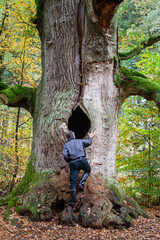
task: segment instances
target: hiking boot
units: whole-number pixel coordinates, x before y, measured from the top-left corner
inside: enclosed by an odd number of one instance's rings
[[[84,190],[84,186],[85,182],[89,175],[89,173],[87,172],[85,172],[82,177],[82,179],[81,179],[79,184],[78,189],[82,191]]]
[[[78,189],[81,191],[85,190],[84,189],[84,185],[79,184]]]

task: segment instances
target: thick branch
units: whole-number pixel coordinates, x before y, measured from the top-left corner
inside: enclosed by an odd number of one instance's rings
[[[36,90],[36,88],[32,88],[26,87],[19,85],[15,85],[15,86],[8,88],[5,89],[0,92],[0,100],[2,104],[7,105],[11,107],[22,107],[29,111],[32,115],[34,111],[35,100]]]
[[[124,53],[119,53],[120,60],[126,60],[131,58],[141,53],[142,50],[150,46],[159,41],[160,41],[160,36],[154,36],[156,37],[152,37],[147,40],[149,41],[145,41],[141,42],[141,44],[137,47],[128,52]]]
[[[96,15],[96,17],[103,29],[107,29],[107,28],[110,24],[110,23],[118,8],[118,6],[125,0],[87,0],[87,4],[90,9],[89,12],[90,10],[91,15],[94,15],[95,13],[95,16],[91,16],[94,18]],[[91,9],[93,5],[94,14],[93,11]]]
[[[160,85],[153,82],[147,79],[147,77],[141,73],[137,71],[132,70],[125,67],[121,67],[122,76],[121,77],[121,84],[122,96],[121,94],[122,99],[122,103],[128,97],[132,95],[139,95],[147,99],[148,100],[153,100],[156,104],[160,112]]]

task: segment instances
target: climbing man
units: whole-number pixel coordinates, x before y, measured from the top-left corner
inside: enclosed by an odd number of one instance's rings
[[[74,206],[76,202],[76,187],[78,174],[81,169],[82,171],[83,169],[84,173],[78,187],[81,190],[85,189],[84,188],[84,184],[86,180],[90,174],[91,170],[91,168],[86,158],[86,153],[84,148],[85,148],[91,145],[92,144],[92,140],[96,134],[93,132],[89,134],[88,133],[89,137],[87,140],[80,139],[76,139],[73,131],[69,131],[66,135],[66,136],[68,140],[66,144],[64,145],[63,152],[64,159],[70,164],[70,188],[71,200],[69,205],[73,207],[75,207]]]

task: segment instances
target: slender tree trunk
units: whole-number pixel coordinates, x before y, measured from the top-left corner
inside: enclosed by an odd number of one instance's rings
[[[151,162],[151,123],[149,123],[148,132],[149,132],[148,141],[149,146],[148,155],[148,168],[149,166],[148,175],[148,181],[149,179],[148,184],[148,192],[149,190],[148,197],[148,202],[147,204],[150,208],[151,206],[151,189],[152,185],[151,184],[152,175],[152,171],[151,167],[152,169]]]
[[[10,191],[12,191],[14,187],[18,171],[19,167],[19,163],[18,148],[18,143],[19,139],[18,138],[18,134],[20,118],[20,114],[21,108],[19,107],[18,109],[16,123],[15,140],[15,154],[16,160],[14,168],[13,175],[10,188]],[[25,36],[23,46],[21,54],[21,75],[19,84],[22,85],[23,85],[24,77],[25,58],[26,44],[26,34]]]
[[[20,108],[21,110],[20,106],[18,109],[16,123],[15,138],[15,159],[16,157],[15,161],[16,160],[13,172],[12,180],[10,186],[10,191],[12,191],[14,187],[16,178],[17,176],[18,171],[19,167],[19,163],[18,148],[18,131],[19,127],[20,113]]]

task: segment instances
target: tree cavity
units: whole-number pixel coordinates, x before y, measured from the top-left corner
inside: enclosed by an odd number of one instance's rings
[[[80,107],[79,106],[74,110],[72,110],[72,115],[69,117],[68,122],[68,129],[74,132],[76,137],[77,138],[81,139],[85,137],[85,136],[89,130],[91,126],[91,125],[90,121],[88,117]]]

